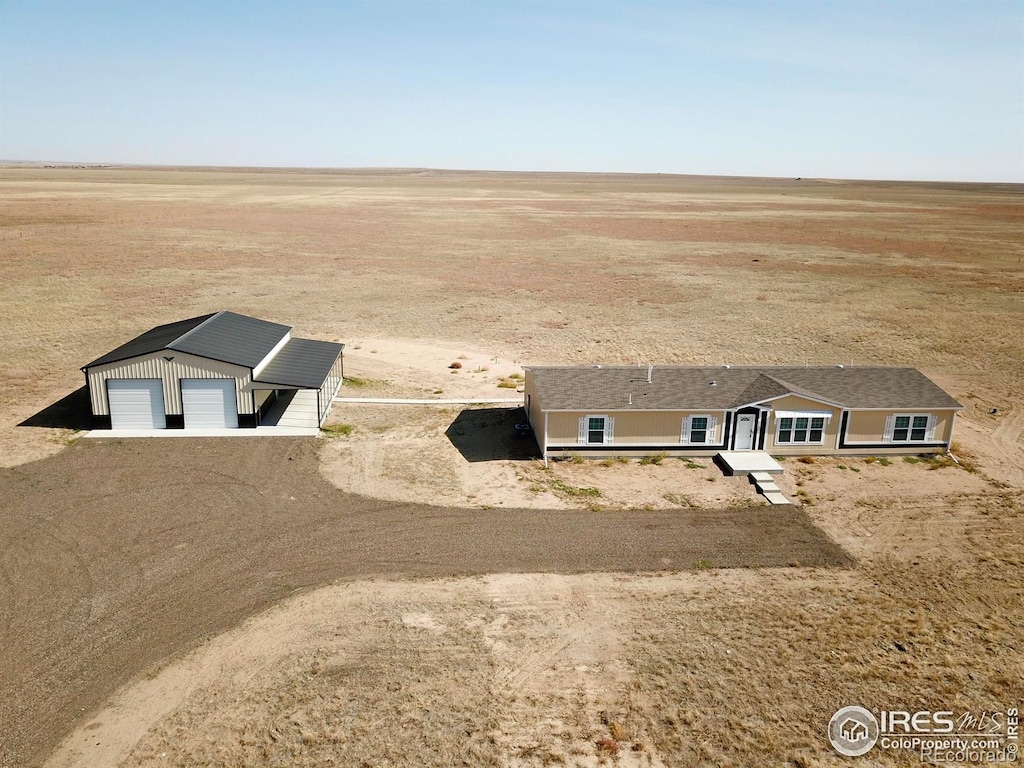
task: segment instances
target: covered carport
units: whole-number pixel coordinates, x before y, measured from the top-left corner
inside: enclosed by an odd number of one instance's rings
[[[261,426],[278,426],[319,428],[327,418],[333,399],[343,380],[343,344],[306,339],[293,338],[287,342],[261,371],[257,380],[252,381],[246,388],[253,393],[259,405],[259,422]]]

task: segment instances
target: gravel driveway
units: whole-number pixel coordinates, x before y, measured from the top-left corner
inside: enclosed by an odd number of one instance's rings
[[[0,472],[0,766],[38,764],[75,725],[101,705],[118,687],[296,592],[335,581],[376,575],[413,578],[505,572],[655,571],[688,569],[701,560],[717,566],[848,565],[852,560],[795,508],[762,506],[724,511],[667,510],[622,512],[454,509],[379,501],[345,494],[326,483],[317,471],[318,440],[305,439],[193,439],[83,440],[54,458]]]

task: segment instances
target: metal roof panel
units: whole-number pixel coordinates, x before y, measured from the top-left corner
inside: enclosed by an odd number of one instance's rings
[[[252,368],[259,364],[291,329],[287,326],[227,311],[221,311],[166,346],[170,349]]]
[[[209,314],[158,326],[123,344],[82,367],[85,369],[160,351],[166,348],[177,339],[191,331],[214,316],[214,314]]]
[[[286,343],[261,372],[259,378],[253,385],[266,384],[312,389],[320,389],[344,348],[344,344],[307,339],[293,338]]]

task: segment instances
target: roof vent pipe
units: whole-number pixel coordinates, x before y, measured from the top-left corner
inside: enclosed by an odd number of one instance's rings
[[[647,383],[652,383],[653,364],[649,364],[648,366]]]
[[[628,395],[628,405],[632,405],[632,396],[631,391]]]
[[[717,381],[715,380],[711,380],[713,381],[709,382],[709,386],[714,387],[718,386],[717,385]]]

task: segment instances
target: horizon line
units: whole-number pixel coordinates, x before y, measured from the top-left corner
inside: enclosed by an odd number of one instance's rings
[[[0,158],[0,168],[27,167],[57,169],[139,169],[237,171],[373,172],[412,173],[442,173],[583,176],[638,176],[749,180],[794,181],[836,183],[840,182],[861,183],[928,184],[991,186],[1024,186],[1024,181],[995,180],[975,181],[952,179],[923,179],[868,177],[791,176],[773,176],[645,171],[569,170],[518,170],[487,168],[450,168],[423,166],[328,166],[278,165],[223,165],[176,163],[147,163],[57,160],[28,160]]]

